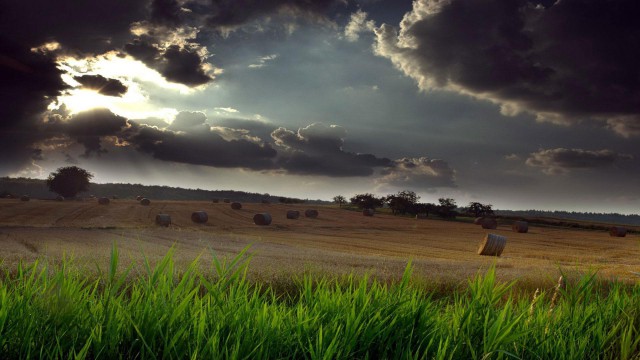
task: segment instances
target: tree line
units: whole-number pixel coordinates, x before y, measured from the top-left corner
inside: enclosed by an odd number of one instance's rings
[[[427,216],[431,214],[444,218],[451,219],[461,215],[477,217],[494,215],[492,205],[475,202],[471,202],[465,207],[459,208],[456,202],[453,198],[438,198],[438,204],[419,202],[420,197],[414,191],[408,190],[403,190],[394,194],[390,194],[386,196],[378,197],[370,193],[357,194],[348,199],[348,203],[360,209],[373,209],[387,207],[391,210],[393,215],[411,215],[424,214]],[[341,195],[333,196],[333,201],[341,207],[347,203],[347,199]]]

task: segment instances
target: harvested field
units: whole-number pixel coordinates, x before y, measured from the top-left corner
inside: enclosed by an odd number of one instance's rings
[[[216,204],[209,201],[155,201],[143,208],[136,200],[114,200],[107,206],[101,206],[95,201],[55,201],[33,200],[24,203],[18,199],[0,199],[0,258],[4,260],[4,266],[13,266],[20,260],[31,261],[41,256],[55,261],[65,255],[92,269],[106,267],[113,241],[117,242],[123,262],[129,261],[141,262],[143,253],[153,261],[165,255],[171,247],[175,247],[175,259],[178,264],[187,264],[203,253],[205,261],[211,249],[220,255],[233,255],[251,243],[251,271],[254,276],[265,277],[294,272],[313,272],[338,274],[368,272],[383,278],[398,278],[409,259],[413,259],[416,274],[444,281],[463,280],[495,263],[498,276],[505,279],[522,279],[526,281],[551,280],[557,275],[560,267],[566,272],[596,270],[601,277],[633,281],[640,279],[635,273],[640,272],[640,237],[633,233],[624,238],[613,238],[606,232],[530,226],[528,233],[514,233],[509,225],[501,225],[491,232],[508,237],[506,246],[500,258],[477,255],[478,245],[488,231],[470,223],[427,219],[423,221],[380,213],[373,217],[364,217],[362,213],[329,207],[318,207],[320,214],[317,218],[302,217],[295,221],[287,220],[287,210],[306,210],[308,206],[245,203],[241,210],[234,210],[224,203]],[[253,215],[269,211],[273,220],[270,226],[256,226],[253,221]],[[209,219],[205,225],[192,222],[191,213],[198,210],[207,211]],[[157,226],[154,219],[158,213],[171,215],[172,224],[167,228]]]

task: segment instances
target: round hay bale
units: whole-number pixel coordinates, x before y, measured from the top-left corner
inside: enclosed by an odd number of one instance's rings
[[[312,218],[317,218],[319,214],[317,210],[313,209],[309,209],[305,210],[305,217]]]
[[[294,210],[288,210],[286,214],[286,218],[289,219],[298,219],[300,215],[300,211]]]
[[[226,203],[230,203],[231,202],[230,199],[223,199],[223,202]]]
[[[611,237],[625,237],[627,232],[627,229],[623,227],[617,226],[613,226],[615,227],[611,227],[609,232]]]
[[[219,199],[213,199],[212,202],[215,203],[219,203]]]
[[[59,195],[58,195],[55,200],[58,201],[64,201],[65,199],[63,196]]]
[[[140,201],[140,203],[141,205],[146,206],[150,205],[150,200],[146,198],[142,198]]]
[[[137,196],[136,197],[136,201],[141,201],[143,198],[143,196],[139,195]]]
[[[521,233],[527,233],[528,231],[528,223],[525,221],[517,221],[512,224],[512,229],[514,232]]]
[[[496,229],[498,225],[496,219],[492,218],[483,218],[483,219],[480,225],[481,225],[483,229]]]
[[[486,218],[482,217],[478,217],[474,219],[474,224],[477,225],[482,225],[482,221]]]
[[[259,213],[254,215],[253,220],[256,225],[267,226],[265,225],[270,225],[272,221],[272,216],[268,213]]]
[[[157,214],[155,220],[156,224],[160,226],[163,226],[168,227],[170,224],[171,226],[171,219],[170,215],[166,214]]]
[[[195,211],[197,212],[193,212],[191,216],[191,220],[196,223],[206,223],[208,220],[208,214],[204,211]]]
[[[30,197],[27,195],[22,195],[20,199],[22,200],[20,201],[30,201]]]
[[[242,204],[238,202],[235,202],[231,203],[231,208],[235,210],[240,210],[242,208]]]
[[[418,213],[415,218],[418,219],[428,219],[428,214],[424,213]]]
[[[363,210],[363,216],[371,217],[374,216],[375,212],[375,210],[370,208]]]
[[[483,240],[480,244],[478,250],[478,255],[496,256],[500,256],[506,245],[507,237],[490,233],[485,236]]]
[[[108,205],[110,202],[109,198],[105,197],[101,197],[98,199],[98,203],[101,205]]]

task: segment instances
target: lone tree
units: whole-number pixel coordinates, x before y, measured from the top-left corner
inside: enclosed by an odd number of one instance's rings
[[[51,173],[46,181],[47,185],[51,191],[61,195],[66,198],[71,198],[76,196],[80,192],[86,191],[89,186],[89,181],[94,175],[83,169],[75,166],[71,166],[69,167],[62,167]]]
[[[492,207],[492,205],[488,204],[484,204],[477,202],[471,202],[464,211],[469,215],[471,215],[477,217],[486,216],[490,216],[494,214]]]
[[[345,197],[341,195],[336,195],[338,196],[333,197],[333,202],[338,204],[340,208],[342,205],[346,203],[346,199]]]

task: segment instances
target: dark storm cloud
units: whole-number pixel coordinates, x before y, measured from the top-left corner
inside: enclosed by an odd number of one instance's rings
[[[379,158],[371,154],[359,154],[346,152],[342,149],[346,132],[344,128],[335,125],[327,126],[317,122],[295,132],[282,128],[276,129],[271,135],[277,146],[282,149],[278,161],[278,165],[289,173],[305,175],[348,176],[368,176],[373,174],[375,168],[388,166],[392,164],[391,160],[384,158]]]
[[[3,2],[0,14],[0,34],[8,36],[28,49],[52,41],[58,41],[64,48],[85,53],[101,53],[121,47],[130,37],[130,26],[132,22],[143,20],[148,12],[148,0],[108,1],[87,1],[65,0],[56,1],[42,0],[33,0],[29,1],[11,1]]]
[[[79,113],[73,116],[67,121],[57,124],[58,131],[76,140],[80,143],[84,145],[85,149],[84,157],[88,157],[92,154],[101,154],[106,152],[101,143],[102,138],[109,136],[118,136],[128,125],[126,118],[113,114],[109,109],[96,109]]]
[[[158,45],[150,42],[137,39],[136,41],[125,45],[124,49],[128,54],[141,61],[151,68],[156,69],[164,77],[169,81],[183,84],[189,86],[197,86],[206,84],[212,81],[213,77],[207,73],[205,60],[199,53],[200,50],[197,45],[191,48],[180,45],[171,45],[167,48],[162,50],[158,48]],[[160,41],[158,40],[148,40],[151,41]]]
[[[432,189],[440,187],[456,187],[455,178],[455,172],[446,161],[438,159],[430,159],[422,157],[420,158],[404,158],[395,160],[391,166],[381,171],[381,177],[375,181],[381,185],[389,185],[398,188],[403,188]]]
[[[249,0],[245,1],[225,0],[211,0],[209,4],[210,8],[210,14],[207,19],[209,25],[217,27],[234,27],[263,16],[278,13],[301,17],[322,17],[328,11],[337,4],[342,2],[335,0],[319,0],[315,1],[301,0]]]
[[[273,169],[273,159],[278,154],[270,145],[242,139],[228,141],[213,131],[194,133],[175,132],[170,130],[161,130],[143,125],[138,127],[133,134],[127,137],[127,141],[135,146],[138,150],[153,155],[156,159],[197,165],[227,168],[245,168],[255,170]]]
[[[527,1],[523,0],[454,0],[448,1],[418,0],[413,3],[413,11],[407,14],[400,24],[399,32],[386,24],[377,29],[376,53],[389,59],[406,74],[414,78],[422,89],[445,89],[471,95],[501,104],[503,114],[512,115],[522,111],[533,113],[541,120],[559,123],[570,123],[585,119],[609,121],[609,127],[625,136],[636,134],[640,120],[640,71],[636,60],[640,57],[640,28],[636,25],[640,14],[640,4],[635,0],[604,1],[600,0]]]
[[[83,75],[74,77],[74,79],[80,83],[82,87],[94,90],[103,95],[112,96],[116,96],[116,97],[124,95],[127,91],[127,87],[120,81],[116,79],[109,79],[104,77],[100,75]]]
[[[63,82],[61,78],[62,71],[57,68],[53,58],[48,55],[37,52],[32,52],[11,41],[6,40],[0,36],[0,91],[2,102],[0,109],[0,142],[4,156],[1,169],[6,172],[14,172],[26,165],[31,163],[33,153],[39,151],[34,144],[43,139],[45,135],[40,132],[40,114],[44,112],[51,100],[68,88]]]
[[[573,149],[558,148],[554,149],[542,149],[534,153],[530,154],[526,161],[527,166],[542,168],[543,172],[550,175],[566,173],[573,169],[579,169],[602,168],[612,166],[621,160],[629,160],[634,158],[630,155],[617,153],[611,150],[606,149],[591,151],[593,150]]]

